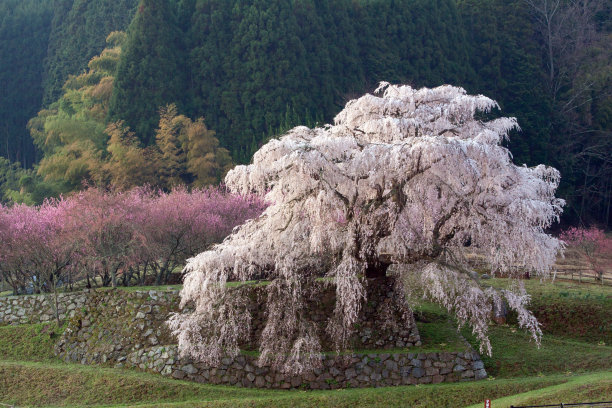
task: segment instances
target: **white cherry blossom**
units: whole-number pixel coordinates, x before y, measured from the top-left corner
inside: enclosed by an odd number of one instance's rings
[[[272,281],[268,286],[267,325],[262,333],[260,362],[296,374],[320,365],[320,340],[302,306],[311,286],[321,278],[335,284],[337,296],[336,309],[326,329],[339,350],[346,348],[365,295],[363,279],[382,277],[388,272],[397,275],[408,295],[428,297],[455,313],[459,322],[469,324],[481,342],[481,349],[490,353],[487,330],[493,304],[505,297],[511,307],[518,311],[519,321],[539,342],[540,326],[526,308],[528,297],[523,290],[503,291],[484,290],[472,277],[465,259],[466,253],[476,250],[484,254],[493,271],[516,277],[527,272],[546,278],[562,244],[544,231],[560,216],[564,202],[554,196],[560,177],[558,170],[541,165],[532,168],[514,165],[509,150],[501,145],[509,131],[519,126],[514,118],[485,119],[498,103],[482,95],[470,96],[461,88],[446,85],[431,89],[381,84],[374,95],[368,94],[351,102],[335,117],[335,124],[313,129],[298,126],[278,139],[271,140],[255,154],[251,165],[238,166],[228,173],[225,182],[233,192],[263,194],[271,204],[261,216],[237,227],[224,242],[190,259],[185,269],[182,307],[191,302],[193,308],[173,316],[169,324],[178,338],[181,352],[206,362],[216,362],[225,354],[235,354],[251,328],[242,292],[226,286],[226,281],[246,281],[263,278]]]

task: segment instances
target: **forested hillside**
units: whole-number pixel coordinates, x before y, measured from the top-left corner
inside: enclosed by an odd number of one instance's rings
[[[20,161],[26,166],[31,166],[36,156],[31,140],[25,126],[29,118],[35,115],[41,105],[42,93],[43,62],[46,56],[48,42],[53,14],[53,3],[46,0],[1,0],[0,6],[0,155],[12,161]]]
[[[516,116],[523,131],[512,133],[508,145],[517,163],[554,165],[562,172],[561,196],[569,201],[564,216],[568,222],[598,222],[609,226],[612,195],[612,101],[610,0],[560,1],[557,9],[542,8],[547,2],[534,0],[186,0],[51,0],[0,0],[0,107],[3,121],[0,129],[1,155],[32,170],[19,170],[7,161],[0,161],[0,182],[4,200],[39,200],[41,196],[79,189],[82,181],[127,186],[147,181],[165,188],[179,182],[198,185],[217,179],[230,160],[216,143],[229,150],[234,162],[245,163],[265,140],[299,124],[328,123],[349,99],[375,88],[380,80],[419,87],[451,83],[498,100],[503,116]],[[105,39],[114,30],[126,30],[127,36],[112,70],[101,75],[89,62],[106,47]],[[99,86],[102,76],[108,77],[104,103],[92,101],[85,86]],[[65,127],[69,123],[83,125],[89,119],[94,132]],[[115,175],[105,174],[104,166],[119,169]],[[33,117],[30,127],[32,140],[25,125]],[[198,173],[197,162],[208,170]],[[68,75],[82,75],[78,83]],[[53,132],[60,123],[64,133]],[[103,110],[91,109],[97,103]]]
[[[81,73],[90,59],[104,48],[107,35],[113,31],[125,29],[133,17],[139,0],[54,0],[54,16],[44,66],[43,86],[44,90],[43,105],[46,106],[55,101],[60,95],[62,87],[69,75]]]
[[[31,167],[41,156],[36,150],[25,126],[41,107],[47,106],[58,98],[69,75],[81,73],[86,67],[89,60],[105,47],[105,39],[111,31],[126,28],[133,16],[138,0],[0,0],[0,109],[2,120],[0,131],[1,156],[20,163],[24,167]]]

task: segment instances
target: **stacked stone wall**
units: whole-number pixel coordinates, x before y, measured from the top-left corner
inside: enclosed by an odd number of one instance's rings
[[[465,351],[438,353],[410,353],[410,347],[421,345],[412,313],[396,303],[400,293],[394,290],[392,282],[387,281],[367,287],[368,299],[361,311],[353,341],[353,349],[395,349],[388,352],[380,351],[373,354],[324,354],[323,367],[303,376],[292,376],[258,366],[256,352],[248,352],[234,358],[225,358],[215,368],[178,356],[176,342],[164,323],[171,313],[178,311],[179,292],[158,290],[129,292],[122,290],[94,290],[58,296],[60,318],[68,320],[67,327],[55,347],[56,354],[66,361],[87,364],[101,364],[119,367],[134,367],[174,378],[209,383],[251,387],[278,388],[325,389],[347,387],[361,387],[448,382],[486,378],[486,372],[478,355],[467,346]],[[17,324],[46,322],[54,319],[53,296],[34,295],[0,298],[0,324]],[[242,348],[257,351],[257,340],[266,323],[265,300],[265,286],[245,287],[252,302],[249,308],[252,315],[251,339]],[[323,285],[306,306],[312,318],[317,323],[323,339],[326,321],[333,312],[335,293],[334,287]],[[331,346],[324,341],[324,350]]]
[[[175,344],[176,340],[171,335],[165,323],[171,313],[177,312],[180,299],[177,291],[142,291],[128,292],[121,290],[92,291],[88,294],[86,304],[72,316],[64,333],[56,347],[57,354],[66,361],[88,363],[101,363],[117,361],[131,353],[149,347]],[[413,315],[404,302],[398,304],[393,286],[393,281],[373,283],[367,287],[368,297],[355,325],[355,334],[352,339],[351,349],[388,349],[405,348],[421,345]],[[335,349],[325,332],[327,322],[333,312],[335,303],[335,288],[329,285],[320,285],[306,304],[307,313],[317,326],[318,334],[324,350],[330,351]],[[249,310],[252,317],[250,338],[240,348],[254,351],[259,349],[259,340],[266,323],[266,286],[244,286],[245,295],[250,299]]]
[[[120,290],[92,291],[88,294],[86,304],[69,319],[67,327],[55,347],[56,354],[66,361],[79,362],[83,364],[115,362],[133,352],[152,346],[174,344],[175,341],[165,323],[170,313],[178,309],[179,296],[177,291],[144,291],[128,292]]]
[[[273,371],[266,367],[257,366],[257,356],[243,355],[232,358],[224,358],[218,366],[212,367],[179,357],[176,346],[163,347],[159,346],[130,354],[115,366],[120,367],[134,367],[178,379],[185,379],[199,382],[248,387],[266,388],[331,389],[351,387],[355,388],[440,383],[484,379],[487,375],[484,366],[478,354],[470,350],[462,352],[418,353],[376,353],[372,354],[324,355],[322,367],[304,375],[291,375]]]
[[[54,294],[47,294],[45,295],[36,295],[14,296],[0,297],[0,325],[15,324],[42,323],[56,320],[56,300]],[[57,295],[57,310],[60,320],[64,320],[72,317],[85,306],[88,298],[88,294],[84,292],[76,293],[61,293]]]

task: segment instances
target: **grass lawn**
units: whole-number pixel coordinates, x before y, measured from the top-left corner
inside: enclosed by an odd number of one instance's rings
[[[456,325],[446,311],[438,305],[426,302],[422,302],[414,307],[414,312],[417,325],[423,346],[419,347],[427,351],[450,351],[465,350],[467,347],[466,343],[457,333]]]
[[[490,357],[483,354],[482,358],[489,376],[500,378],[507,378],[528,376],[549,375],[557,373],[580,373],[605,370],[612,370],[612,346],[600,346],[548,334],[543,337],[541,347],[538,349],[529,334],[514,326],[493,326],[490,330],[490,338],[494,354]],[[468,330],[461,330],[468,340],[477,347],[477,343]]]
[[[592,303],[598,305],[612,305],[612,287],[608,285],[604,285],[589,283],[580,283],[577,281],[565,280],[561,279],[541,281],[538,279],[530,279],[528,280],[522,280],[526,290],[532,297],[532,301],[537,302],[559,302],[569,304]],[[481,281],[483,284],[492,286],[496,288],[506,288],[512,283],[511,279],[495,278]]]
[[[541,323],[544,333],[595,344],[603,344],[612,345],[612,287],[594,284],[560,280],[540,282],[536,279],[523,281],[526,289],[532,298],[530,308]],[[506,279],[492,279],[484,282],[498,288],[506,287],[510,282]],[[517,321],[512,317],[508,321],[512,323]]]
[[[289,391],[261,390],[199,384],[168,379],[157,375],[126,370],[58,363],[10,362],[0,362],[0,402],[21,406],[63,406],[68,407],[101,406],[132,406],[136,404],[153,407],[307,407],[367,407],[457,407],[479,402],[487,398],[496,398],[559,384],[568,380],[562,376],[548,378],[508,379],[450,384],[329,391]]]
[[[508,408],[512,405],[534,405],[557,404],[562,403],[567,404],[583,402],[591,402],[612,401],[612,372],[604,372],[594,374],[568,377],[567,382],[557,385],[546,387],[536,390],[497,399],[492,401],[492,406],[496,408]],[[481,408],[483,404],[475,404],[468,408]]]
[[[0,361],[20,361],[43,362],[54,362],[61,361],[53,354],[53,346],[64,328],[58,328],[56,324],[33,324],[31,325],[7,326],[0,326]]]

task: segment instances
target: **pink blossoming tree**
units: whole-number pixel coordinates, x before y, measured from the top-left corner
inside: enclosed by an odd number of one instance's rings
[[[24,205],[17,205],[10,208],[0,208],[0,223],[1,227],[0,238],[0,276],[14,288],[15,293],[26,292],[30,290],[41,293],[51,293],[55,296],[51,304],[54,308],[55,316],[59,323],[58,296],[58,285],[70,285],[79,278],[78,261],[80,257],[81,237],[80,230],[68,216],[74,206],[74,202],[67,200],[46,200],[40,207],[31,207]]]
[[[376,96],[368,94],[351,102],[335,117],[335,124],[313,129],[298,127],[262,147],[254,156],[252,164],[234,168],[224,180],[233,192],[263,194],[272,203],[260,217],[246,222],[220,244],[188,261],[181,305],[191,304],[193,308],[172,316],[169,323],[178,338],[181,353],[212,364],[226,354],[235,355],[251,324],[245,300],[225,285],[228,280],[247,281],[264,273],[268,280],[268,317],[260,343],[260,364],[270,364],[284,371],[298,373],[321,365],[320,340],[302,305],[315,279],[325,277],[336,286],[336,309],[326,329],[339,351],[346,346],[365,296],[364,280],[395,274],[411,295],[421,294],[454,312],[461,324],[468,323],[481,342],[481,349],[490,352],[487,330],[493,304],[505,297],[510,307],[518,312],[519,324],[529,330],[537,341],[542,333],[536,320],[526,308],[529,298],[522,287],[500,292],[482,288],[470,275],[464,255],[474,247],[484,252],[493,269],[518,277],[528,270],[546,278],[561,246],[557,239],[543,232],[562,212],[563,201],[554,196],[560,177],[557,170],[542,165],[531,168],[513,165],[509,151],[500,145],[510,130],[518,127],[514,118],[501,118],[484,122],[474,116],[497,107],[496,102],[483,96],[470,96],[461,88],[446,86],[418,89],[381,83]]]
[[[146,250],[145,263],[151,270],[157,284],[162,284],[167,280],[170,273],[178,266],[183,266],[187,258],[205,250],[215,243],[219,243],[231,232],[234,227],[260,215],[266,206],[262,200],[255,196],[242,196],[229,194],[221,188],[210,187],[189,191],[184,188],[177,188],[168,193],[159,192],[146,203],[147,219],[140,227],[146,239]]]
[[[35,207],[20,205],[9,207],[0,206],[0,278],[11,286],[16,294],[32,291],[41,292],[57,292],[57,285],[70,286],[79,280],[84,280],[87,287],[144,284],[148,277],[155,276],[155,284],[165,284],[174,267],[183,264],[185,259],[207,249],[211,244],[221,242],[235,226],[260,215],[266,206],[262,200],[253,195],[243,196],[228,194],[224,188],[211,188],[189,191],[180,188],[167,192],[138,188],[123,192],[91,188],[66,198],[46,201],[43,205]]]
[[[146,213],[144,209],[150,194],[145,190],[136,189],[125,192],[110,192],[95,188],[90,188],[73,196],[69,199],[74,203],[73,210],[66,218],[74,220],[81,230],[83,261],[88,272],[100,277],[104,286],[117,286],[119,273],[124,269],[138,265],[141,261],[146,241],[141,227],[146,221]]]
[[[34,277],[34,270],[30,255],[35,248],[36,242],[42,242],[38,238],[41,233],[40,224],[36,222],[38,214],[37,209],[23,204],[10,207],[0,207],[0,271],[4,280],[13,288],[14,294],[22,293],[31,288]]]

